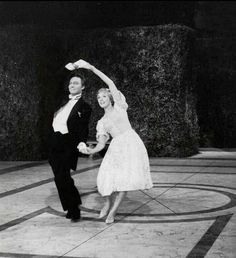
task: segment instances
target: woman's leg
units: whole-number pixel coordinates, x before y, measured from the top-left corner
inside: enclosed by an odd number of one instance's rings
[[[109,196],[105,196],[104,198],[105,202],[103,207],[100,212],[99,218],[103,218],[108,214],[111,204],[111,195]]]
[[[125,191],[121,191],[123,192],[118,192],[117,196],[116,197],[113,205],[107,217],[106,222],[107,224],[115,222],[114,221],[114,219],[119,206],[120,206],[121,203],[125,196],[127,192]]]

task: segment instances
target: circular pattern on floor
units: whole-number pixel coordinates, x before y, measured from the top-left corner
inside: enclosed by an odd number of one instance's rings
[[[150,196],[147,190],[147,192],[138,191],[139,195],[138,198],[141,203],[140,207],[134,207],[135,212],[117,212],[117,220],[121,223],[152,223],[177,222],[211,220],[216,218],[217,216],[229,214],[231,209],[236,206],[236,194],[231,192],[236,189],[210,185],[199,184],[177,183],[179,184],[171,183],[159,184],[155,183]],[[91,217],[83,216],[83,220],[88,220],[104,222],[104,218],[103,220],[96,218],[100,211],[93,207],[81,206],[81,210],[92,214],[96,214],[96,217]],[[95,200],[95,198],[100,198],[96,189],[88,192],[81,194],[82,198],[86,197]],[[64,217],[64,213],[60,212],[51,206],[50,213]],[[145,211],[145,205],[148,205],[152,202],[151,210]],[[167,212],[160,212],[160,207],[166,207]],[[178,211],[178,203],[182,211]],[[130,203],[135,200],[130,199]],[[137,193],[133,192],[135,197]],[[137,211],[141,209],[141,212]]]

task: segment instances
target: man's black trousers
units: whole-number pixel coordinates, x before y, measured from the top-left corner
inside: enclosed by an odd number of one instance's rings
[[[50,145],[49,156],[49,163],[51,167],[54,174],[54,179],[58,192],[61,203],[64,210],[72,210],[76,208],[81,204],[81,200],[79,192],[75,186],[74,181],[70,173],[70,164],[71,156],[73,152],[69,134],[62,134],[57,132],[52,134]]]

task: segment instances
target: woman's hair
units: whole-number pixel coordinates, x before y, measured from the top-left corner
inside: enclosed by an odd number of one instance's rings
[[[109,89],[107,88],[100,88],[97,92],[97,97],[99,93],[103,92],[107,93],[111,102],[112,106],[114,105],[114,100],[112,95]]]

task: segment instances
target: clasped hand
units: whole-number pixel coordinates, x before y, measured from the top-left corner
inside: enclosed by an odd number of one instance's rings
[[[91,148],[87,147],[86,148],[86,149],[79,150],[81,153],[89,155],[93,153],[91,153]]]
[[[90,70],[92,69],[92,65],[91,65],[87,62],[81,59],[79,59],[79,60],[73,63],[69,63],[64,67],[71,71],[77,69],[82,68]]]
[[[91,65],[87,62],[81,59],[73,63],[74,68],[77,69],[82,68],[87,69],[91,69]]]
[[[90,155],[91,153],[92,155],[91,150],[92,150],[89,146],[88,148],[84,142],[80,142],[77,147],[77,148],[79,151],[80,152],[84,154]]]

